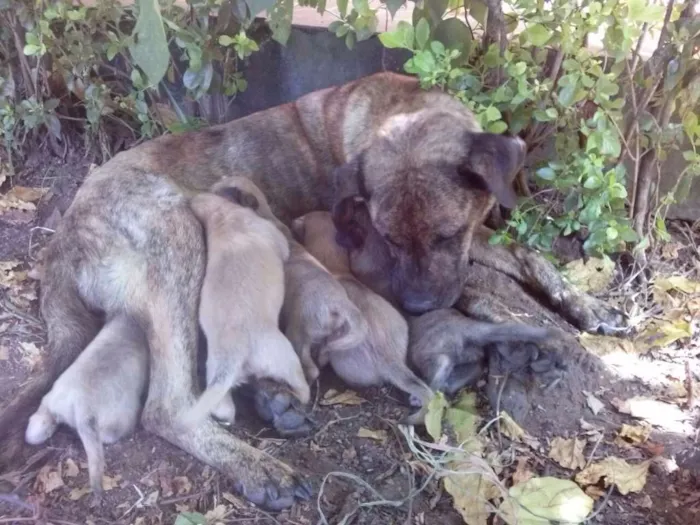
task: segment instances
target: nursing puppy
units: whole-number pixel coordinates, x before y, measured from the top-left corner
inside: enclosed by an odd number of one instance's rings
[[[221,421],[231,424],[235,419],[235,407],[229,391],[252,377],[261,378],[268,377],[288,384],[297,398],[304,403],[308,402],[310,394],[299,360],[291,344],[278,328],[278,320],[284,296],[284,280],[283,265],[289,256],[289,247],[285,236],[269,221],[260,217],[252,210],[213,193],[203,193],[192,198],[190,205],[194,213],[204,226],[207,246],[207,260],[199,307],[199,320],[207,340],[208,355],[206,366],[207,388],[197,402],[182,417],[181,422],[188,427],[195,426],[211,414]]]
[[[348,351],[320,354],[318,363],[322,368],[329,362],[339,377],[352,386],[365,387],[379,385],[388,382],[408,393],[417,405],[426,406],[433,395],[431,389],[409,369],[406,363],[408,340],[408,326],[403,317],[390,303],[361,283],[350,272],[347,251],[336,242],[336,230],[329,212],[312,212],[293,221],[293,231],[312,255],[322,262],[344,288],[352,302],[360,309],[368,323],[369,331],[367,340],[360,345]]]
[[[362,344],[368,333],[368,325],[362,313],[349,298],[344,288],[317,259],[312,256],[301,244],[294,239],[289,229],[275,217],[263,193],[250,179],[243,177],[228,177],[212,187],[212,191],[253,209],[262,217],[274,223],[289,240],[290,254],[284,266],[284,279],[285,295],[280,318],[281,328],[292,344],[300,359],[307,381],[314,382],[320,373],[311,351],[321,352],[316,360],[327,363],[327,354],[351,350]]]
[[[516,343],[519,348],[524,343],[532,343],[555,337],[558,333],[554,330],[515,323],[491,323],[479,321],[466,317],[456,309],[440,309],[415,317],[409,318],[409,360],[433,390],[452,395],[464,387],[472,384],[480,378],[483,372],[488,351],[501,353],[506,360],[512,360],[516,353],[506,343]],[[527,355],[521,365],[537,371],[540,360],[547,357],[536,355]],[[536,345],[527,345],[531,352],[538,352]]]
[[[66,424],[77,431],[87,454],[90,486],[95,495],[99,496],[103,492],[102,481],[104,469],[103,444],[111,444],[132,432],[136,425],[141,409],[141,399],[147,382],[148,366],[148,346],[142,330],[131,318],[121,315],[110,320],[94,339],[67,370],[57,379],[49,392],[44,396],[38,409],[29,419],[25,434],[26,443],[35,445],[43,443],[52,436],[59,424]]]

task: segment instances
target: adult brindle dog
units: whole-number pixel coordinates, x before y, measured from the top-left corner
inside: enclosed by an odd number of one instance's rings
[[[205,265],[205,244],[202,228],[188,206],[188,197],[207,189],[223,177],[235,174],[250,176],[268,197],[274,213],[285,222],[312,210],[329,208],[358,194],[368,201],[374,226],[390,246],[393,259],[392,287],[404,309],[416,313],[451,305],[457,300],[468,269],[468,251],[475,231],[496,201],[511,207],[516,199],[510,184],[524,157],[524,144],[517,138],[483,133],[468,110],[447,94],[422,90],[414,78],[381,72],[344,85],[314,92],[290,103],[199,132],[158,138],[119,154],[88,176],[47,248],[44,279],[41,284],[41,311],[48,328],[48,347],[43,368],[6,407],[0,419],[0,449],[4,458],[16,458],[27,419],[58,375],[69,366],[101,329],[103,319],[124,311],[137,318],[148,339],[151,354],[150,385],[142,419],[144,427],[233,478],[234,489],[258,505],[281,509],[308,495],[308,486],[285,464],[239,440],[210,419],[188,432],[177,432],[176,416],[194,403],[196,394],[197,308]],[[616,314],[572,295],[573,311],[586,310],[578,325],[595,318],[608,323]],[[566,289],[536,280],[534,285],[560,302],[567,300]]]

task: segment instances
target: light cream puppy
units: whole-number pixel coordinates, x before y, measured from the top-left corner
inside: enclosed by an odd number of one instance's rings
[[[235,419],[235,407],[229,391],[252,377],[273,379],[288,384],[297,398],[304,403],[308,402],[310,393],[300,362],[290,342],[278,328],[278,321],[284,297],[284,278],[283,265],[290,255],[286,237],[271,222],[257,215],[255,211],[214,193],[203,193],[192,198],[190,204],[194,213],[204,226],[207,246],[207,264],[200,299],[199,320],[207,341],[208,354],[206,366],[207,388],[195,405],[183,414],[181,421],[185,426],[196,425],[211,414],[221,421],[231,424]]]
[[[365,387],[389,383],[395,385],[425,406],[433,395],[432,391],[406,364],[408,341],[408,326],[402,315],[386,300],[353,277],[349,269],[348,252],[336,242],[336,230],[329,212],[310,212],[293,222],[293,230],[309,252],[320,261],[336,278],[346,291],[350,300],[362,311],[369,326],[368,338],[361,344],[347,351],[327,353],[327,358],[335,371],[343,380],[352,386]],[[324,366],[327,362],[319,361],[319,366]]]
[[[327,353],[352,350],[362,344],[368,333],[368,325],[362,313],[349,298],[344,288],[317,259],[310,255],[306,249],[292,237],[290,230],[274,216],[263,193],[248,177],[230,177],[216,184],[211,190],[254,209],[262,217],[274,222],[289,240],[290,255],[284,266],[285,286],[285,296],[280,319],[282,329],[291,342],[300,358],[307,379],[310,383],[316,380],[320,373],[311,351],[317,351],[321,354],[315,357],[318,361],[328,363]]]
[[[143,330],[129,316],[119,315],[108,322],[95,338],[64,373],[56,380],[51,389],[43,398],[38,410],[30,417],[25,434],[25,442],[36,445],[45,442],[55,431],[59,424],[66,424],[77,431],[87,454],[90,486],[95,495],[101,495],[104,466],[103,444],[111,444],[133,431],[137,423],[141,409],[141,397],[147,384],[148,366],[148,347]]]

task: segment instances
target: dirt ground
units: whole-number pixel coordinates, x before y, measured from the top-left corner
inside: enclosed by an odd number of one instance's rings
[[[457,525],[464,521],[452,507],[451,497],[431,482],[422,493],[407,499],[408,494],[423,484],[424,474],[394,423],[406,412],[404,396],[388,387],[359,391],[353,404],[328,402],[328,389],[347,390],[330,372],[323,377],[312,413],[318,430],[308,438],[280,440],[239,403],[241,423],[234,433],[306,473],[316,484],[316,495],[324,476],[328,479],[320,496],[274,516],[255,508],[233,495],[225,478],[178,449],[139,428],[133,436],[106,448],[106,502],[99,508],[92,507],[87,488],[87,474],[84,451],[75,433],[62,429],[43,447],[26,447],[23,464],[17,471],[0,473],[0,523],[104,524],[174,524],[178,513],[196,511],[207,515],[208,523],[312,524],[323,523],[336,524],[358,504],[362,507],[346,522],[358,525],[421,524]],[[588,492],[597,496],[595,521],[611,525],[682,524],[700,522],[700,453],[696,457],[697,423],[670,418],[675,427],[658,420],[648,440],[634,446],[616,439],[616,431],[624,423],[635,424],[639,422],[615,409],[616,399],[645,396],[681,405],[680,397],[693,399],[686,378],[700,379],[699,341],[686,342],[673,348],[591,368],[574,362],[569,377],[553,391],[539,394],[532,400],[533,412],[523,423],[525,430],[540,441],[540,449],[511,443],[511,460],[502,473],[505,479],[524,466],[536,475],[572,478],[574,474],[547,457],[552,438],[559,437],[584,439],[587,464],[614,455],[632,463],[653,459],[644,489],[623,495],[600,484],[601,490]],[[16,260],[22,263],[0,287],[0,400],[11,398],[41,357],[46,338],[36,302],[37,284],[21,273],[31,268],[38,251],[73,198],[92,161],[78,148],[61,160],[38,148],[14,180],[3,183],[0,193],[7,193],[12,185],[49,189],[43,197],[21,195],[36,204],[36,210],[0,209],[0,265]],[[595,416],[586,401],[591,393],[606,407]],[[481,388],[478,392],[479,407],[487,421],[492,415]],[[374,487],[376,494],[352,479],[334,474],[351,473]],[[367,505],[381,496],[385,505]],[[697,248],[683,255],[698,258]]]

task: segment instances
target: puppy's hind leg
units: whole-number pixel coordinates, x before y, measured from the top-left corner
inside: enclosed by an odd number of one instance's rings
[[[78,414],[76,425],[76,430],[81,440],[87,456],[88,463],[89,481],[93,494],[99,499],[103,493],[103,488],[102,484],[104,469],[104,453],[102,441],[96,426],[97,422],[95,417],[88,414]]]
[[[434,392],[426,383],[413,373],[404,362],[391,362],[384,364],[380,372],[384,380],[392,384],[408,394],[411,406],[420,407],[425,407],[433,396]]]
[[[179,415],[194,404],[195,398],[199,295],[205,270],[205,247],[201,225],[184,203],[162,212],[160,220],[149,224],[148,269],[148,282],[133,283],[146,292],[143,297],[134,297],[133,309],[141,313],[151,352],[150,378],[148,396],[142,415],[144,427],[228,476],[233,480],[233,490],[250,501],[266,509],[279,510],[291,506],[296,498],[307,499],[312,495],[308,484],[300,479],[290,467],[269,455],[238,439],[210,418],[205,419],[201,424],[184,432],[176,422]],[[134,215],[141,211],[135,208]]]
[[[310,388],[300,361],[290,341],[281,333],[277,331],[260,336],[257,348],[252,351],[248,365],[253,375],[259,378],[267,377],[289,385],[295,397],[305,404],[310,401]]]

